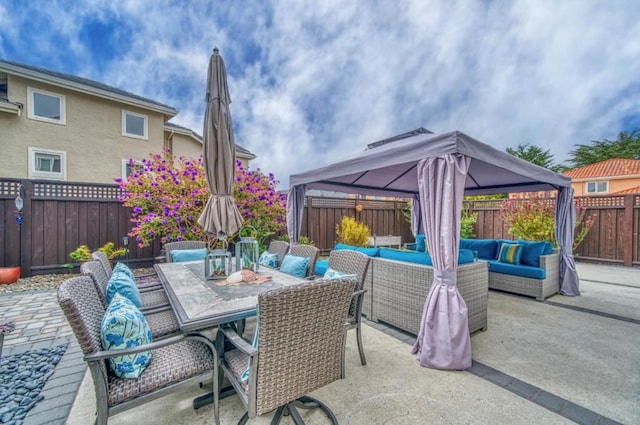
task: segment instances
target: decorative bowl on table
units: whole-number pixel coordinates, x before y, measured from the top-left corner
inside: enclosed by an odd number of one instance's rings
[[[0,284],[12,284],[16,282],[20,277],[21,271],[20,267],[0,267]]]

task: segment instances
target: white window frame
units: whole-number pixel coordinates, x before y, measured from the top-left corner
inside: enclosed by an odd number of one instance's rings
[[[585,193],[590,194],[599,194],[608,193],[609,191],[609,182],[607,181],[588,181],[590,182],[585,182]],[[592,190],[594,191],[589,190],[589,185],[592,185],[591,184],[595,185],[595,190]],[[598,186],[601,184],[604,184],[604,190],[598,190]]]
[[[122,109],[122,135],[126,137],[135,138],[144,140],[148,140],[148,116],[144,114],[141,114],[126,110]],[[140,118],[144,119],[143,135],[140,135],[132,133],[128,133],[126,130],[126,119],[127,115],[129,115]]]
[[[122,159],[121,175],[123,180],[126,180],[128,176],[127,175],[127,168],[129,164],[129,159]],[[134,159],[134,164],[142,167],[144,165],[141,161],[135,160]]]
[[[67,96],[27,86],[28,98],[28,118],[34,120],[61,125],[66,125],[66,97]],[[40,94],[52,97],[58,98],[60,103],[60,119],[54,119],[37,115],[35,113],[35,94]]]
[[[29,179],[67,180],[67,165],[66,152],[54,150],[31,147],[28,148],[29,162]],[[48,172],[36,170],[36,154],[56,155],[60,156],[60,172]]]

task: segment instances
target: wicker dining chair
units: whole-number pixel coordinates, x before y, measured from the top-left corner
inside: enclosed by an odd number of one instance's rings
[[[181,250],[200,249],[207,248],[206,242],[202,241],[179,241],[175,242],[170,242],[165,244],[164,247],[166,262],[173,262],[173,259],[171,253],[172,250]]]
[[[148,273],[141,275],[136,276],[136,285],[140,291],[145,291],[161,289],[161,284],[156,272]],[[93,259],[100,262],[104,269],[106,274],[110,277],[113,271],[111,264],[107,256],[104,252],[100,251],[96,251],[91,254]]]
[[[291,246],[289,253],[292,255],[302,257],[306,257],[310,258],[307,268],[307,277],[314,275],[315,265],[319,255],[319,249],[312,245],[299,244]]]
[[[267,250],[270,253],[274,254],[274,253],[278,254],[278,262],[281,263],[284,257],[287,253],[289,249],[289,243],[285,241],[281,241],[275,240],[277,241],[271,241]]]
[[[336,279],[309,282],[268,291],[258,296],[258,316],[257,323],[259,339],[256,347],[239,337],[230,325],[222,325],[218,330],[216,346],[221,348],[226,343],[233,345],[233,349],[225,352],[220,363],[220,368],[229,380],[247,410],[238,423],[243,425],[249,419],[277,409],[271,424],[278,423],[283,414],[289,414],[296,424],[304,423],[296,407],[321,409],[333,423],[337,425],[337,419],[327,405],[305,394],[342,378],[344,370],[344,351],[346,332],[344,323],[355,284],[353,280]],[[218,397],[221,382],[215,381],[214,398]],[[249,378],[243,381],[242,376],[248,367]]]
[[[98,261],[93,260],[83,263],[80,268],[81,273],[85,274],[89,274],[92,278],[105,307],[107,306],[106,297],[106,292],[110,277],[106,273],[102,264]],[[158,289],[152,291],[140,292],[140,296],[142,303],[141,311],[152,310],[159,308],[165,308],[169,306],[169,301],[164,289]]]
[[[365,276],[367,272],[370,262],[370,257],[360,252],[349,250],[334,250],[330,252],[328,267],[336,271],[342,272],[346,274],[353,274],[357,275],[355,293],[350,305],[348,318],[346,324],[347,330],[356,329],[357,342],[361,363],[362,365],[366,365],[366,359],[361,336],[362,306],[364,299],[364,293],[363,289]]]
[[[99,425],[107,425],[108,417],[171,393],[186,385],[197,385],[210,379],[217,381],[217,374],[215,350],[211,342],[206,338],[199,335],[187,335],[179,334],[163,338],[141,346],[113,351],[103,351],[101,343],[101,322],[106,311],[89,276],[78,276],[66,280],[58,289],[58,302],[66,317],[84,354],[84,359],[88,364],[93,380],[96,397],[97,417],[95,423]],[[106,360],[111,357],[152,350],[152,362],[137,379],[125,379],[117,377],[107,365]]]

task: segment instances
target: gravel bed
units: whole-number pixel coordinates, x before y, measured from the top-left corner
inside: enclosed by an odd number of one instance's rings
[[[0,358],[0,424],[9,424],[20,425],[31,408],[44,398],[40,393],[46,382],[53,374],[55,367],[66,351],[67,344],[43,349],[34,350],[23,353]]]
[[[67,279],[75,275],[66,273],[64,274],[56,274],[36,275],[31,277],[18,279],[16,283],[8,285],[0,285],[0,294],[4,293],[25,291],[46,290],[55,290]],[[138,268],[133,270],[133,271],[136,276],[155,272],[153,268]]]

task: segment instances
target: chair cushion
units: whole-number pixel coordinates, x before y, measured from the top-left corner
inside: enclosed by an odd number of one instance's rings
[[[281,272],[289,274],[300,277],[305,277],[307,274],[307,269],[310,258],[306,257],[302,257],[286,254],[281,264],[280,269]]]
[[[470,263],[474,262],[473,251],[468,249],[459,249],[458,256],[458,264],[463,264]]]
[[[421,252],[426,252],[426,235],[424,234],[417,234],[416,237],[416,245],[415,250]]]
[[[497,252],[499,248],[498,242],[493,239],[472,239],[460,238],[460,249],[468,249],[472,251],[478,251],[478,258],[486,260],[492,260],[497,258]]]
[[[521,263],[535,267],[539,267],[539,256],[543,254],[547,246],[548,242],[544,241],[526,241],[521,239],[517,242],[523,245],[523,250],[521,259]]]
[[[323,274],[323,279],[332,279],[341,278],[348,279],[357,280],[358,277],[357,274],[350,274],[339,271],[337,271],[328,267],[324,275]]]
[[[552,243],[547,241],[546,243],[545,241],[545,247],[542,255],[549,255],[553,253],[553,245]]]
[[[107,308],[101,324],[101,342],[104,350],[111,350],[136,347],[153,342],[151,330],[144,316],[128,298],[116,293]],[[109,364],[115,375],[121,378],[138,378],[149,364],[153,353],[149,350],[141,353],[119,356],[108,359]]]
[[[376,247],[358,247],[340,243],[337,243],[334,248],[336,250],[352,250],[360,252],[370,257],[378,257],[380,248]]]
[[[314,274],[317,276],[323,276],[325,273],[328,267],[329,260],[318,260],[315,265]]]
[[[173,262],[182,262],[202,260],[206,257],[207,253],[207,248],[203,248],[201,249],[195,249],[175,250],[171,250],[171,255]]]
[[[523,265],[518,265],[505,263],[494,260],[488,261],[489,267],[489,272],[506,274],[510,275],[536,279],[546,279],[546,269]]]
[[[135,306],[139,308],[142,306],[142,302],[139,291],[134,280],[129,277],[123,270],[114,270],[108,282],[105,292],[105,296],[107,303],[111,303],[112,299],[117,292],[129,299]]]
[[[400,250],[392,248],[380,248],[380,258],[384,258],[412,263],[427,265],[432,266],[432,262],[429,253],[416,251]]]
[[[278,253],[269,253],[267,250],[260,255],[259,259],[259,263],[260,265],[269,267],[274,268],[278,268],[279,264],[279,258]]]
[[[500,249],[498,257],[498,261],[500,262],[512,264],[520,264],[520,262],[523,250],[523,245],[515,243],[502,243]]]

